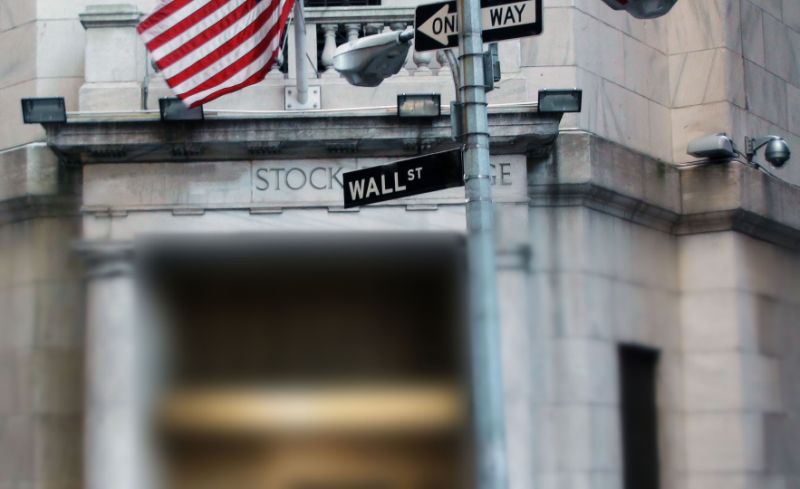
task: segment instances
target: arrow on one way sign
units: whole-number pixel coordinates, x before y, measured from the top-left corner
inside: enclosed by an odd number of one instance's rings
[[[449,35],[458,35],[457,12],[449,13],[449,6],[445,3],[436,13],[416,29],[418,31],[435,40],[442,45],[448,45]]]
[[[542,9],[541,0],[481,0],[481,12],[484,43],[542,34]],[[418,6],[415,15],[416,32],[415,37],[415,50],[422,51],[450,48],[458,46],[458,24],[457,5],[455,1],[449,1]]]

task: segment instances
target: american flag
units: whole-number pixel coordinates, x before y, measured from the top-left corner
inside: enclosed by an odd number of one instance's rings
[[[287,18],[294,5],[294,0],[161,0],[156,9],[141,22],[137,29],[158,68],[163,73],[167,83],[184,103],[190,107],[195,107],[263,80],[278,56]]]

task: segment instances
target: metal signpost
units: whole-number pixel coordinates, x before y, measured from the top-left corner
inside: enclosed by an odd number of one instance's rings
[[[464,174],[461,149],[426,155],[386,165],[368,168],[343,174],[344,194],[344,207],[348,208],[406,197],[464,185]]]
[[[541,0],[456,0],[418,6],[415,16],[415,50],[420,51],[444,49],[454,70],[457,92],[458,136],[463,146],[461,161],[448,163],[439,155],[425,156],[381,167],[371,168],[345,174],[345,207],[351,207],[403,197],[463,184],[466,190],[467,248],[469,283],[469,334],[476,464],[476,484],[478,489],[508,489],[503,381],[494,238],[494,208],[492,200],[492,174],[490,164],[490,143],[485,80],[483,43],[541,34],[543,25]],[[336,54],[360,62],[372,61],[370,56],[390,58],[388,51],[362,54],[348,46]],[[459,47],[459,64],[450,48]]]
[[[479,0],[458,0],[458,36],[460,51],[460,101],[463,107],[462,116],[466,197],[467,229],[467,246],[470,308],[469,337],[473,406],[473,423],[476,457],[475,473],[477,489],[506,489],[508,485],[503,382],[494,237],[494,206],[492,200],[490,157],[490,141],[483,61],[482,12]]]
[[[536,35],[542,33],[542,0],[480,0],[480,13],[482,28],[482,40],[486,43]],[[458,6],[456,0],[417,6],[415,13],[415,50],[426,51],[458,47],[460,43],[458,35],[459,31]]]

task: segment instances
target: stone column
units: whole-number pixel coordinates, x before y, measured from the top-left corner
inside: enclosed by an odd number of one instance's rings
[[[509,489],[527,489],[537,487],[533,477],[536,458],[536,437],[535,424],[537,385],[535,378],[541,374],[535,354],[535,332],[532,327],[529,311],[529,275],[531,251],[529,241],[528,204],[497,203],[495,212],[496,218],[495,238],[497,254],[497,278],[501,328],[502,352],[507,440],[507,453],[509,465]]]
[[[443,50],[437,50],[436,53],[436,59],[440,67],[437,75],[439,76],[452,77],[452,72],[449,65],[445,54]]]
[[[304,61],[309,64],[307,65],[307,77],[311,79],[316,79],[318,67],[317,64],[318,60],[317,53],[317,28],[316,24],[306,22],[306,57]],[[297,75],[296,57],[294,53],[294,23],[287,28],[288,43],[290,52],[287,60],[288,64],[288,78],[292,79],[296,79]]]
[[[338,73],[333,69],[333,56],[336,50],[336,35],[339,27],[338,24],[322,24],[321,27],[324,34],[324,45],[321,57],[321,62],[324,70],[323,72],[323,76],[334,77],[338,77]]]
[[[147,458],[152,454],[146,443],[147,419],[146,408],[149,401],[147,386],[147,363],[144,358],[145,342],[144,328],[139,313],[141,306],[137,298],[132,247],[120,244],[83,244],[79,250],[87,267],[87,315],[85,384],[86,388],[86,407],[84,431],[84,476],[86,489],[140,489],[152,487],[153,474]]]
[[[345,27],[345,31],[347,35],[347,42],[353,42],[359,38],[359,34],[361,29],[361,24],[357,23],[348,23],[344,25]]]
[[[367,23],[365,26],[365,35],[371,35],[379,33],[383,31],[385,27],[383,23],[373,22],[375,23]]]
[[[136,27],[143,15],[135,5],[115,4],[113,5],[91,5],[79,16],[86,33],[85,60],[85,82],[80,91],[80,110],[89,111],[140,110],[143,104],[142,85],[146,76],[148,60],[144,45],[136,31]]]
[[[413,49],[412,59],[416,67],[415,72],[414,70],[413,75],[417,76],[428,75],[432,75],[432,71],[429,66],[433,59],[433,55],[429,52],[419,52]]]

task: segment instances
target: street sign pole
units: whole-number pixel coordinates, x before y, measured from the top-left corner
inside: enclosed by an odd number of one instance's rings
[[[492,199],[488,114],[484,78],[481,0],[458,0],[458,11],[461,81],[461,101],[463,105],[464,150],[463,155],[466,193],[468,274],[469,280],[469,345],[473,403],[472,407],[476,462],[476,481],[478,489],[508,489],[503,381],[494,238],[494,211]]]

